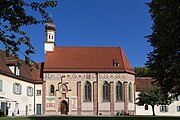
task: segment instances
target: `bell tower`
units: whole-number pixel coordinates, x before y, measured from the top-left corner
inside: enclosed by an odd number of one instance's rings
[[[56,27],[52,19],[52,17],[50,17],[50,19],[48,23],[45,23],[45,27],[46,37],[46,41],[44,43],[44,50],[45,54],[48,52],[53,52],[54,51],[55,43],[55,31]]]

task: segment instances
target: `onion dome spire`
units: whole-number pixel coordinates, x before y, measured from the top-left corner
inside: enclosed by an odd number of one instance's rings
[[[54,30],[55,32],[56,28],[56,27],[53,20],[51,14],[50,17],[47,23],[45,23],[45,29],[48,30]]]

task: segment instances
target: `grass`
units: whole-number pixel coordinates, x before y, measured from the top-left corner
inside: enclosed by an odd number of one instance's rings
[[[116,117],[118,116],[111,117],[95,116],[34,116],[30,117],[0,117],[0,120],[90,120],[88,119],[97,120],[180,120],[180,117],[175,117],[159,116],[154,116],[156,117],[152,116],[120,116]]]

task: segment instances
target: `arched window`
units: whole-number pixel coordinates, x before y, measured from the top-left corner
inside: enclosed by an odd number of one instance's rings
[[[84,94],[85,92],[84,97],[84,101],[91,101],[91,83],[87,81],[85,84],[84,89]]]
[[[133,98],[132,89],[132,83],[130,81],[129,86],[129,102],[133,102]]]
[[[108,83],[108,82],[105,81],[103,85],[103,101],[109,101],[110,99],[110,87]]]
[[[51,96],[54,95],[54,85],[52,83],[50,86],[50,94]]]
[[[122,101],[123,99],[123,93],[122,95],[123,91],[122,90],[123,86],[122,88],[122,83],[118,81],[116,84],[116,101]]]

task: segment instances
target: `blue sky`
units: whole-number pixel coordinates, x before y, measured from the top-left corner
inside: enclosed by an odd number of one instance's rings
[[[56,33],[55,40],[56,46],[113,46],[122,47],[132,67],[139,66],[144,66],[144,64],[147,59],[147,53],[151,51],[152,49],[144,36],[151,34],[151,29],[152,21],[148,12],[148,7],[144,4],[151,1],[149,0],[58,0],[58,6],[55,8],[48,9],[49,13],[51,14],[56,25]],[[45,32],[44,25],[33,26],[24,28],[27,33],[31,38],[34,48],[35,46],[36,54],[30,57],[37,62],[41,62],[45,60],[44,50]]]

